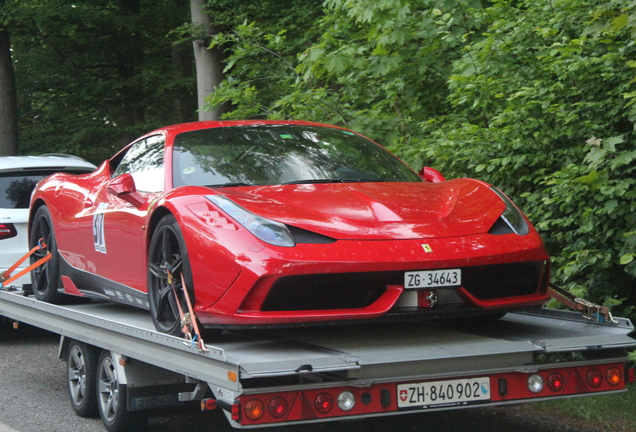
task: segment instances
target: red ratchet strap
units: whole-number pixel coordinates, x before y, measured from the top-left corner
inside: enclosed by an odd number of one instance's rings
[[[21,265],[25,261],[38,250],[46,249],[47,247],[42,238],[40,239],[37,246],[34,247],[11,267],[0,275],[0,282],[2,287],[6,287],[12,282],[48,261],[52,258],[52,254],[47,250],[45,256],[29,266],[12,277],[11,273]]]

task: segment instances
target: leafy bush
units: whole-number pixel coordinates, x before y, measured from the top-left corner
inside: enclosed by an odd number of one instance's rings
[[[594,301],[619,307],[618,313],[629,314],[636,303],[636,206],[634,185],[636,150],[634,124],[636,117],[635,3],[627,0],[494,0],[487,2],[472,0],[329,0],[302,40],[269,23],[267,31],[246,23],[214,42],[229,44],[228,79],[210,102],[233,101],[235,109],[228,117],[251,116],[277,118],[296,118],[342,124],[367,135],[390,148],[417,169],[423,164],[442,170],[447,177],[469,176],[481,178],[498,186],[511,195],[541,231],[554,260],[554,282]],[[278,65],[279,76],[262,87],[267,95],[251,82],[270,76],[270,66]]]
[[[636,193],[634,186],[636,151],[634,128],[634,45],[629,2],[600,2],[576,0],[546,2],[529,0],[516,2],[496,1],[485,12],[489,23],[482,39],[466,46],[463,57],[454,63],[454,73],[449,77],[450,97],[454,112],[421,123],[424,137],[418,146],[397,149],[412,160],[419,158],[438,165],[447,173],[478,176],[501,187],[514,197],[542,233],[555,263],[554,280],[578,294],[609,305],[624,304],[619,313],[630,314],[635,303],[634,283],[636,276]]]

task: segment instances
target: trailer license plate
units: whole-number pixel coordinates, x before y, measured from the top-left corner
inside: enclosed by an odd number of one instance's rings
[[[420,408],[424,409],[445,406],[454,406],[488,402],[491,398],[490,393],[490,381],[488,377],[474,378],[421,383],[401,384],[397,386],[398,408]]]
[[[424,271],[405,272],[404,286],[406,289],[442,287],[457,286],[461,285],[461,269],[445,269],[447,270]]]

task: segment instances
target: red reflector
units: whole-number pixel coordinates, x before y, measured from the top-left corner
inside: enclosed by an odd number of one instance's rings
[[[238,404],[233,404],[231,407],[231,414],[232,420],[238,421],[239,419],[240,421],[240,405]]]
[[[314,402],[315,407],[318,412],[323,413],[328,413],[332,409],[333,405],[333,397],[326,393],[320,393],[316,398]]]
[[[603,377],[600,371],[596,369],[591,369],[587,374],[586,378],[588,383],[591,387],[595,388],[599,387],[602,383],[603,379]]]
[[[274,397],[270,402],[268,406],[269,413],[274,417],[278,418],[283,416],[286,414],[288,406],[286,400],[281,397]]]
[[[562,374],[558,372],[552,372],[548,377],[547,383],[549,388],[553,391],[559,391],[563,388],[564,384],[564,380]]]
[[[17,232],[14,225],[9,223],[4,223],[0,224],[0,240],[11,238],[17,236]]]

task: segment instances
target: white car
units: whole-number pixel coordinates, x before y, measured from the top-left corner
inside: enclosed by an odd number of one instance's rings
[[[28,210],[31,193],[38,181],[51,174],[61,172],[80,174],[92,172],[96,169],[95,165],[75,156],[55,154],[36,156],[16,156],[0,157],[0,276],[24,255],[28,252],[29,248],[27,224],[28,224]],[[30,276],[27,274],[8,285],[20,286],[30,283]],[[13,276],[29,265],[29,259],[21,267],[12,272]]]

